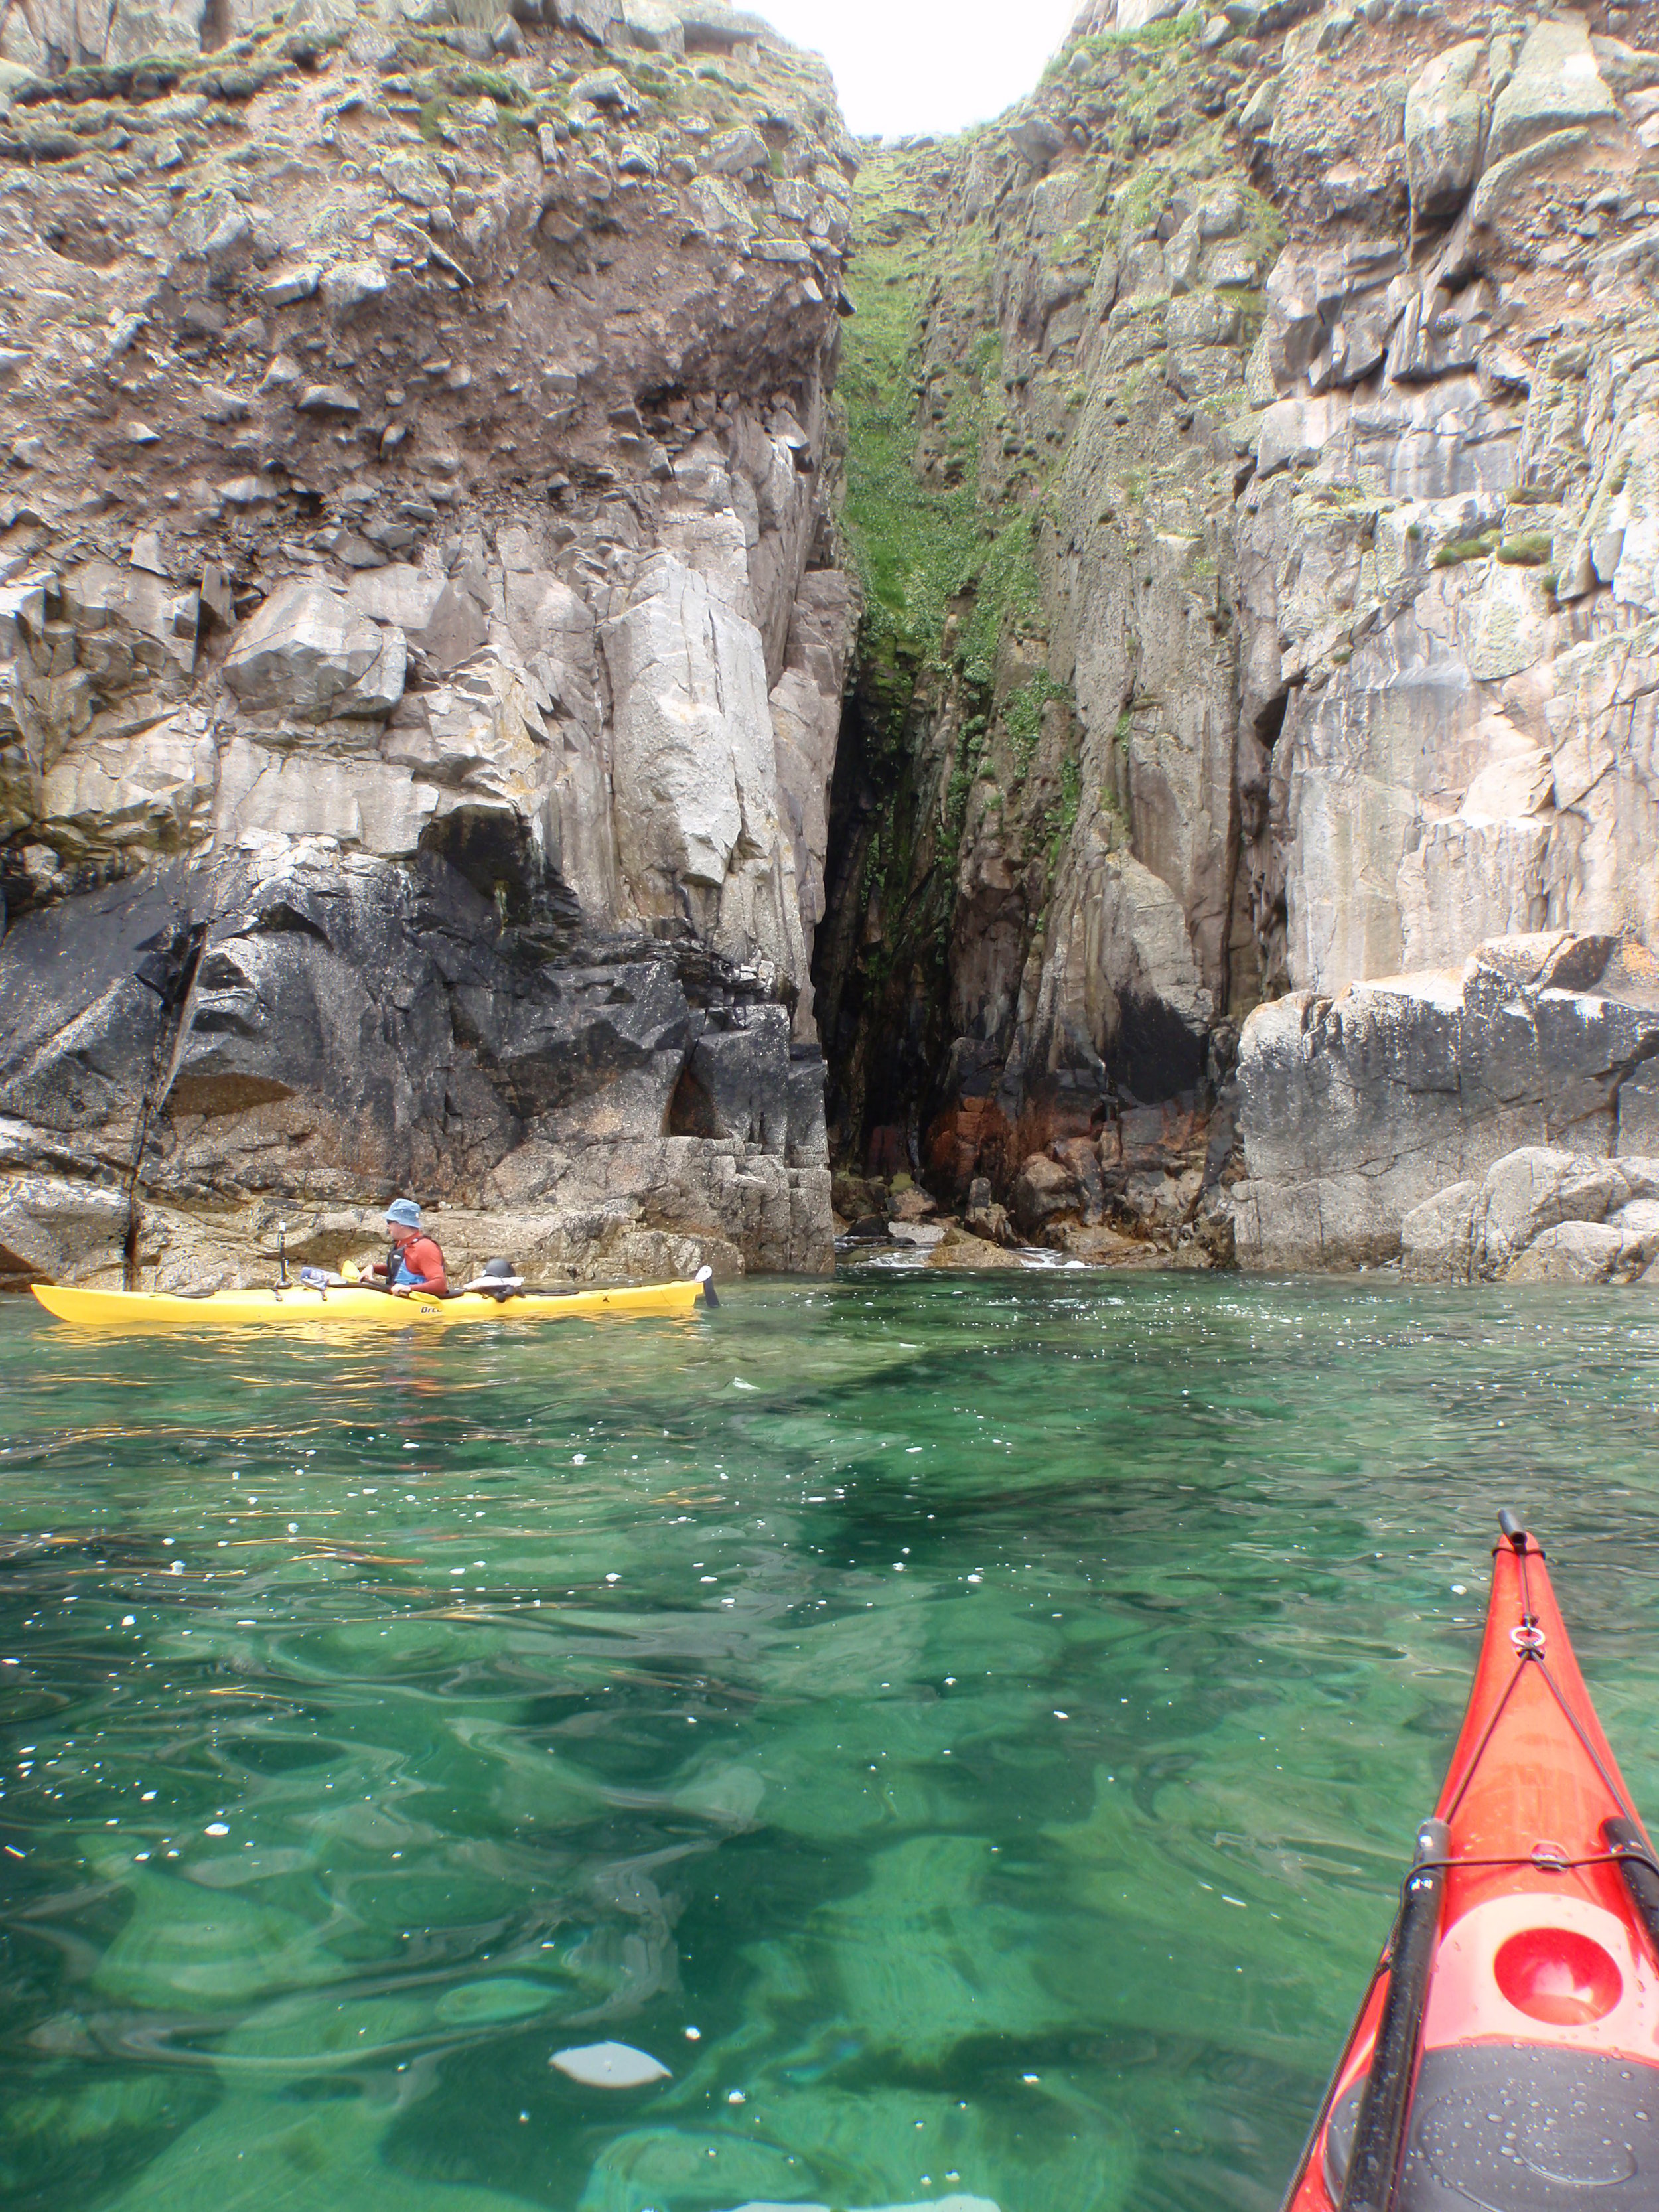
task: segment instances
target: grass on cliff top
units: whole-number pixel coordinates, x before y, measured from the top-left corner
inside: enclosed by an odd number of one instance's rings
[[[1090,57],[1139,53],[1157,55],[1195,44],[1205,21],[1201,10],[1190,9],[1176,17],[1164,19],[1135,29],[1091,33],[1080,39],[1066,42],[1045,66],[1040,82],[1047,86],[1066,76],[1077,74],[1073,66],[1079,53]]]
[[[1027,513],[988,514],[975,488],[986,390],[994,385],[1001,357],[993,333],[981,340],[952,393],[945,438],[962,470],[962,481],[951,485],[924,483],[916,476],[917,407],[922,366],[920,307],[924,285],[936,270],[935,241],[908,189],[912,172],[903,155],[876,153],[866,161],[857,191],[858,245],[846,281],[857,313],[848,326],[837,390],[848,422],[846,517],[866,594],[865,658],[890,667],[907,664],[914,670],[937,660],[950,604],[964,592],[973,595],[957,646],[969,681],[988,694],[1007,616],[1036,610],[1039,596]]]

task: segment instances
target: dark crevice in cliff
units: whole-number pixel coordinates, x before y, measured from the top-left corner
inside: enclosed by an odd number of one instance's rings
[[[1022,775],[1052,695],[1040,643],[1007,679],[1004,646],[1038,613],[1030,516],[1024,503],[979,480],[998,362],[982,269],[956,264],[960,245],[944,222],[957,149],[935,145],[870,154],[858,186],[858,250],[848,281],[859,313],[848,327],[839,392],[848,430],[847,520],[863,581],[865,605],[830,802],[826,923],[818,934],[814,985],[830,1074],[828,1114],[832,1163],[863,1175],[927,1169],[931,1125],[957,1082],[951,976],[963,915],[957,879],[971,789],[1000,707],[1018,688]],[[939,331],[951,342],[932,359]]]
[[[1140,299],[1160,308],[1164,247],[1184,237],[1194,282],[1200,252],[1220,236],[1240,270],[1266,268],[1271,219],[1238,187],[1200,234],[1197,191],[1184,179],[1139,179],[1123,147],[1060,167],[1058,135],[1019,121],[1001,138],[881,151],[868,157],[857,187],[850,326],[840,392],[848,412],[848,527],[864,579],[865,611],[829,817],[828,916],[817,936],[817,1005],[829,1067],[831,1164],[844,1171],[844,1210],[864,1208],[872,1179],[908,1171],[939,1200],[988,1222],[1003,1206],[1026,1238],[1109,1257],[1110,1236],[1176,1236],[1194,1229],[1210,1115],[1237,1031],[1231,1023],[1255,1002],[1253,838],[1266,827],[1269,776],[1264,764],[1258,803],[1237,787],[1237,597],[1229,541],[1237,458],[1186,393],[1145,367]],[[1231,294],[1216,307],[1204,295],[1189,318],[1204,347],[1227,345],[1227,374],[1241,374],[1255,327]],[[1191,89],[1175,48],[1133,64],[1185,100]],[[1084,57],[1103,82],[1119,70],[1111,51]],[[1265,763],[1278,732],[1271,708],[1255,737]],[[1214,376],[1220,352],[1195,357],[1191,373]]]
[[[712,1139],[720,1133],[714,1098],[707,1083],[702,1079],[692,1060],[689,1057],[678,1077],[669,1103],[665,1129],[668,1135]]]
[[[944,1047],[945,936],[949,920],[930,884],[915,896],[916,789],[908,715],[895,724],[891,667],[861,669],[844,713],[830,796],[826,883],[828,916],[817,937],[814,988],[827,1066],[826,1118],[832,1164],[886,1174],[920,1168],[925,1119]]]
[[[163,1106],[178,1061],[179,1047],[189,1025],[191,1004],[210,925],[185,912],[168,930],[138,947],[146,956],[135,970],[137,981],[155,994],[158,1002],[157,1021],[147,1075],[139,1104],[132,1152],[123,1188],[126,1215],[123,1243],[123,1286],[129,1291],[138,1288],[139,1248],[142,1224],[141,1189],[146,1154],[155,1117]]]
[[[492,902],[501,923],[535,927],[538,950],[562,949],[574,939],[582,922],[581,905],[568,884],[536,844],[523,818],[491,805],[459,805],[429,825],[422,836],[420,851],[452,866],[480,896]]]
[[[1253,727],[1255,738],[1265,752],[1271,754],[1282,732],[1290,700],[1290,690],[1288,686],[1280,690],[1261,707],[1255,716]]]

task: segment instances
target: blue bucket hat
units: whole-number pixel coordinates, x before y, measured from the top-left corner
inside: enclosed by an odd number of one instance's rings
[[[391,1202],[386,1210],[385,1218],[388,1223],[418,1229],[421,1224],[421,1212],[419,1206],[413,1200],[404,1198],[398,1198]]]

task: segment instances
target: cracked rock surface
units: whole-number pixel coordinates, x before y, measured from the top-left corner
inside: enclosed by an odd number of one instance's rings
[[[393,1190],[414,1190],[451,1247],[575,1276],[830,1266],[831,1217],[809,958],[823,908],[827,796],[857,595],[837,564],[826,422],[855,158],[824,70],[747,15],[709,6],[521,5],[485,27],[440,1],[77,9],[0,7],[0,269],[9,335],[0,362],[0,1275],[118,1279],[126,1237],[148,1283],[228,1277],[285,1218],[324,1256],[357,1248]]]
[[[1487,940],[1543,934],[1655,942],[1659,854],[1659,9],[1544,11],[1442,0],[1181,10],[1175,0],[1095,0],[1030,99],[965,140],[889,150],[860,176],[855,295],[868,258],[912,287],[915,404],[906,430],[914,491],[874,497],[851,455],[849,513],[878,594],[897,564],[885,655],[866,660],[838,785],[842,882],[869,893],[856,921],[820,935],[818,992],[832,1062],[830,1130],[855,1170],[912,1166],[947,1200],[984,1176],[1006,1206],[1033,1156],[1057,1164],[1152,1102],[1175,1101],[1208,1123],[1203,1191],[1176,1233],[1250,1266],[1352,1264],[1398,1255],[1406,1212],[1517,1145],[1556,1142],[1551,1086],[1597,1096],[1588,1148],[1609,1152],[1606,1034],[1619,1011],[1554,1027],[1504,1118],[1482,1089],[1483,1032],[1458,980]]]
[[[1659,1036],[1643,964],[1659,919],[1659,7],[1243,0],[1212,15],[1170,0],[1090,0],[1036,91],[962,140],[854,148],[821,65],[714,0],[521,0],[499,15],[453,0],[84,9],[0,4],[0,878],[9,924],[0,950],[0,1274],[119,1272],[122,1241],[156,1281],[234,1267],[301,1207],[320,1253],[409,1183],[487,1249],[492,1220],[532,1264],[580,1273],[830,1264],[833,1159],[855,1226],[915,1180],[988,1247],[1018,1236],[1107,1261],[1345,1266],[1443,1248],[1474,1275],[1528,1263],[1630,1274],[1642,1194],[1511,1237],[1460,1196],[1519,1150],[1632,1160]]]
[[[1493,939],[1478,947],[1461,968],[1354,983],[1334,996],[1295,991],[1260,1011],[1246,1028],[1237,1069],[1237,1111],[1248,1174],[1232,1189],[1240,1247],[1261,1266],[1298,1268],[1387,1261],[1429,1244],[1428,1213],[1442,1216],[1454,1193],[1467,1199],[1506,1155],[1540,1147],[1571,1158],[1589,1174],[1628,1155],[1645,1158],[1656,1147],[1655,1071],[1659,1063],[1659,962],[1619,938],[1547,934]],[[1464,1264],[1463,1279],[1498,1272],[1529,1237],[1509,1237],[1499,1259]]]

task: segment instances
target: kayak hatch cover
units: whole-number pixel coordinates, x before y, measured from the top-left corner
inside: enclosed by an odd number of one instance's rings
[[[1502,1516],[1485,1635],[1469,1703],[1435,1815],[1421,1826],[1395,1926],[1284,2203],[1284,2212],[1659,2212],[1659,1866],[1598,1723],[1556,1603],[1540,1546],[1507,1513]]]

